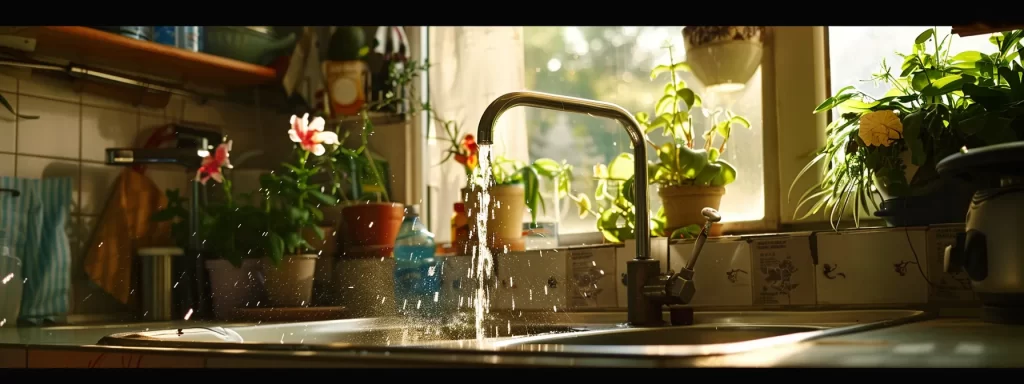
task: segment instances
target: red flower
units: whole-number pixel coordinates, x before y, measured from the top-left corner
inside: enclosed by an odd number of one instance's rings
[[[196,177],[204,186],[208,180],[212,178],[219,183],[223,183],[223,176],[221,172],[222,167],[232,168],[229,159],[229,154],[232,145],[232,141],[228,141],[217,146],[213,154],[209,154],[203,158],[202,164],[197,172]]]
[[[308,118],[309,114],[305,114],[301,119],[297,116],[293,115],[290,120],[291,128],[288,132],[290,138],[294,143],[299,143],[302,148],[316,156],[320,156],[324,154],[326,150],[323,144],[338,144],[338,135],[334,132],[324,131],[325,120],[321,117],[316,117],[311,123]]]

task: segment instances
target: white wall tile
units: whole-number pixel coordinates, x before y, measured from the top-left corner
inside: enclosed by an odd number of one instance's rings
[[[179,167],[159,169],[152,167],[145,173],[157,186],[162,193],[169,189],[178,189],[181,195],[187,199],[190,195],[189,184],[191,176],[185,173],[183,169]]]
[[[928,270],[926,252],[927,247],[926,230],[919,228],[894,228],[887,229],[834,232],[821,232],[816,234],[818,261],[816,268],[817,304],[911,304],[928,302],[929,287],[921,271]]]
[[[82,104],[86,106],[106,108],[109,109],[114,109],[135,114],[140,110],[135,106],[123,100],[99,95],[87,92],[82,92],[81,95]]]
[[[80,169],[80,164],[76,161],[59,160],[22,155],[18,155],[16,175],[21,178],[37,178],[70,177],[73,179],[73,188],[71,213],[77,213],[80,211],[79,206],[79,191],[81,190]]]
[[[187,121],[194,121],[223,127],[230,121],[231,113],[225,110],[225,104],[214,101],[209,101],[203,104],[198,103],[195,99],[184,99],[183,119]]]
[[[139,130],[139,113],[132,113],[121,110],[82,106],[82,160],[105,162],[105,148],[124,147],[132,147],[135,137]]]
[[[4,74],[0,74],[0,91],[9,92],[17,92],[18,82],[17,78]]]
[[[165,115],[169,120],[174,121],[179,121],[184,119],[184,114],[186,98],[182,96],[178,95],[172,95],[170,100],[168,104],[165,109]]]
[[[22,154],[31,154],[73,159],[79,159],[80,115],[80,105],[71,103],[52,100],[29,96],[19,96],[20,114],[40,116],[37,120],[21,120],[18,124],[18,151]]]
[[[0,176],[15,176],[15,155],[5,154],[0,154]]]
[[[98,215],[102,213],[113,190],[115,182],[118,176],[125,168],[117,166],[111,166],[102,164],[82,163],[81,198],[81,213]]]
[[[16,142],[17,138],[16,125],[17,124],[15,116],[4,108],[0,106],[0,151],[7,152],[14,152],[16,148]],[[1,95],[13,106],[16,111],[18,110],[18,99],[16,94],[8,92],[0,92]]]
[[[81,95],[73,89],[70,81],[43,74],[37,73],[32,74],[31,78],[27,80],[19,80],[18,94],[41,97],[56,100],[67,101],[77,103],[81,102]]]

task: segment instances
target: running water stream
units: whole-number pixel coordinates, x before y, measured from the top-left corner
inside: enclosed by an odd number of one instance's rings
[[[493,264],[493,259],[487,244],[487,221],[489,217],[489,205],[490,201],[489,188],[492,182],[492,175],[490,165],[491,145],[480,145],[478,157],[482,177],[476,179],[476,184],[478,196],[479,207],[476,213],[476,243],[474,247],[474,272],[477,282],[475,299],[473,303],[475,311],[475,329],[477,341],[483,341],[484,337],[483,321],[485,314],[489,312],[489,293],[487,289],[486,279],[490,277]]]

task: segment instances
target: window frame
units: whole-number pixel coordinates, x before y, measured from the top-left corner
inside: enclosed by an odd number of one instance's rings
[[[825,141],[825,129],[831,118],[829,114],[814,114],[810,112],[828,95],[830,82],[828,28],[824,26],[801,26],[797,27],[767,27],[761,66],[762,86],[762,133],[764,185],[764,217],[759,220],[723,223],[723,232],[727,234],[746,234],[801,230],[816,230],[828,227],[828,219],[818,216],[799,221],[792,220],[797,198],[789,200],[786,195],[795,175],[801,170]],[[429,166],[426,137],[433,123],[424,116],[418,116],[414,122],[418,139],[415,147],[421,149],[413,155],[418,157],[420,166],[413,169],[420,196],[430,205],[429,180],[425,179]],[[596,231],[559,235],[560,246],[603,242],[603,235]],[[416,52],[423,58],[429,58],[429,27],[416,27]],[[820,172],[809,172],[793,191],[801,191],[812,183],[820,181]],[[421,78],[420,97],[426,99],[429,74]],[[439,209],[439,218],[427,217],[428,222],[443,226],[447,221]],[[869,215],[863,227],[882,222]],[[657,198],[654,187],[648,186],[651,198]],[[433,209],[424,209],[428,216]]]

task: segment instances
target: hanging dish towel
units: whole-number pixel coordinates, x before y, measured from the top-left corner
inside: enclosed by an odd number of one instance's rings
[[[137,248],[170,244],[170,224],[153,222],[151,216],[167,204],[167,199],[153,181],[140,172],[129,167],[122,171],[114,185],[114,188],[101,216],[85,254],[84,269],[92,281],[123,304],[129,304],[132,298],[133,280],[133,256]]]
[[[17,190],[21,193],[19,197],[6,196],[0,197],[0,228],[7,228],[11,251],[21,259],[24,285],[19,320],[33,324],[61,321],[68,311],[70,286],[71,253],[68,237],[65,229],[72,200],[72,178],[29,179],[12,177],[0,177],[0,188]]]
[[[130,304],[134,285],[133,264],[133,256],[138,247],[158,246],[170,244],[170,223],[156,223],[151,220],[153,213],[166,206],[168,200],[153,181],[144,175],[146,167],[140,163],[123,170],[115,183],[96,228],[85,251],[84,269],[90,280],[123,304]],[[167,125],[153,131],[144,144],[142,148],[157,148],[166,143],[172,143],[176,138],[176,131],[172,125]]]

